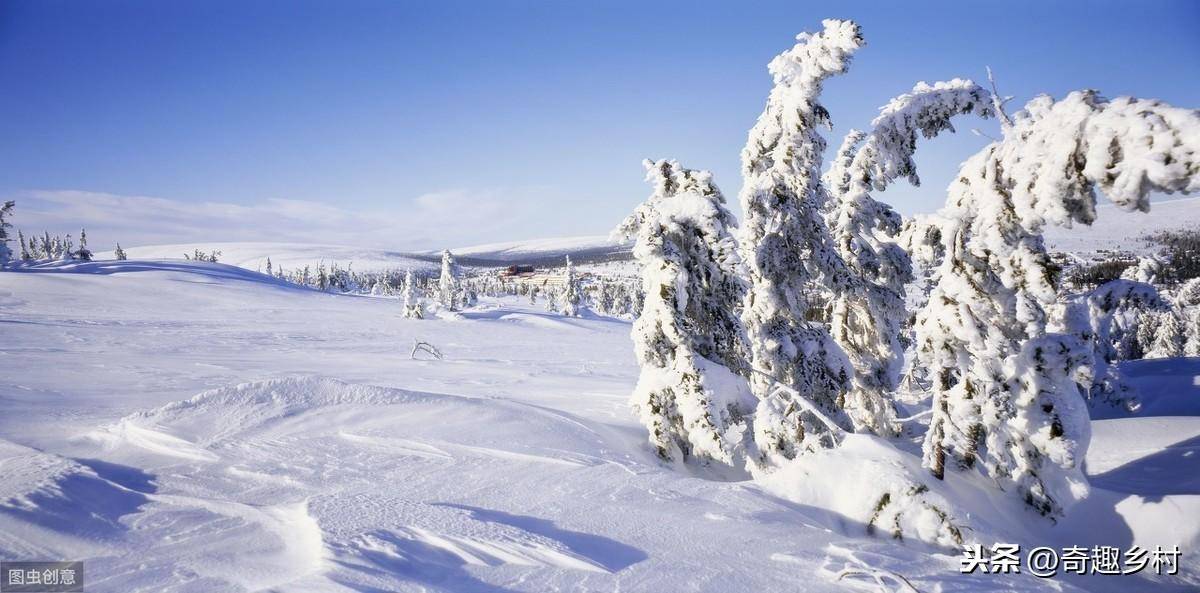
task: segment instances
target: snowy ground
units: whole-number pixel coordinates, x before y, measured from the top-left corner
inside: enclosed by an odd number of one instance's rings
[[[871,590],[862,580],[835,580],[837,570],[860,562],[904,574],[919,590],[1195,591],[1200,582],[1195,553],[1200,552],[1200,417],[1179,416],[1097,420],[1088,464],[1095,488],[1090,498],[1060,526],[1007,535],[1035,545],[1181,545],[1184,574],[1171,580],[1117,577],[1046,581],[1029,576],[958,575],[959,555],[916,543],[867,537],[862,524],[834,511],[791,501],[750,481],[722,482],[664,467],[655,461],[625,403],[636,376],[627,323],[604,318],[562,319],[513,300],[491,301],[461,315],[418,321],[401,319],[395,300],[319,293],[287,286],[232,266],[129,261],[52,266],[42,272],[0,274],[0,559],[85,559],[90,591],[707,591],[726,592]],[[1170,364],[1143,363],[1138,378],[1160,392],[1144,395],[1186,402],[1200,396],[1200,360]],[[411,360],[410,349],[417,338],[441,348],[445,360]],[[1184,413],[1187,405],[1161,404],[1162,413]]]

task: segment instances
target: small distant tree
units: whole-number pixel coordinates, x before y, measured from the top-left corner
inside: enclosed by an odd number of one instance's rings
[[[69,261],[75,258],[74,242],[70,234],[68,234],[61,238],[55,236],[56,248],[55,246],[56,257],[62,261]]]
[[[423,304],[415,286],[412,270],[408,270],[405,275],[401,298],[403,307],[403,317],[411,319],[423,319]]]
[[[573,264],[569,255],[566,258],[565,282],[562,297],[562,303],[561,310],[563,315],[567,316],[576,317],[580,315],[580,306],[582,298],[581,293],[581,287]]]
[[[18,234],[21,260],[27,262],[32,261],[34,258],[31,252],[28,244],[22,232],[18,229]]]
[[[93,257],[92,251],[88,248],[86,230],[81,228],[80,239],[80,244],[78,249],[74,253],[75,259],[86,261],[91,261]]]
[[[114,255],[116,260],[121,261],[127,260],[127,255],[119,243],[117,243],[114,251]]]
[[[441,267],[438,283],[438,302],[445,309],[449,311],[457,311],[459,307],[458,297],[459,291],[459,271],[450,250],[442,250]]]
[[[324,262],[322,261],[318,263],[317,272],[317,288],[322,291],[326,291],[330,288],[329,277]]]
[[[265,273],[269,276],[273,275],[273,265],[269,255],[266,260],[265,269]]]

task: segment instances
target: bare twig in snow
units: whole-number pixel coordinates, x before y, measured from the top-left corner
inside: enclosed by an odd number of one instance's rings
[[[922,593],[906,577],[893,571],[872,567],[858,557],[853,551],[834,545],[828,545],[826,550],[831,556],[826,558],[827,562],[836,557],[846,561],[841,570],[833,576],[837,582],[848,578],[847,584],[861,586],[865,586],[876,593]],[[870,580],[862,583],[862,579]]]
[[[410,359],[417,360],[417,356],[418,352],[424,352],[438,360],[443,360],[443,355],[438,348],[430,343],[422,341],[415,341],[413,348],[410,354]]]

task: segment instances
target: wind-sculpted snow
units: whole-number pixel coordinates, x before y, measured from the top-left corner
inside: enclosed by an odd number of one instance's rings
[[[210,263],[177,270],[171,264],[135,273],[0,273],[0,352],[6,361],[0,391],[0,559],[60,558],[84,560],[91,593],[139,591],[700,591],[841,591],[836,568],[849,561],[901,574],[921,590],[1109,591],[1194,589],[1200,577],[1186,562],[1182,576],[1154,582],[1139,578],[1046,581],[1028,576],[958,575],[958,551],[889,536],[894,511],[947,501],[980,541],[1010,538],[1025,545],[1194,544],[1198,529],[1187,513],[1195,510],[1186,441],[1200,434],[1195,418],[1173,417],[1171,431],[1123,418],[1096,435],[1097,468],[1115,481],[1130,475],[1154,493],[1115,492],[1096,486],[1084,512],[1032,534],[994,509],[1020,506],[969,475],[953,475],[912,498],[897,477],[914,476],[915,454],[874,446],[873,437],[855,437],[793,469],[836,473],[840,486],[784,473],[763,482],[679,470],[659,463],[626,403],[637,377],[627,321],[591,316],[570,319],[531,309],[518,299],[484,299],[452,320],[404,318],[399,299],[342,296],[276,286],[260,275],[206,276]],[[886,485],[896,494],[867,533],[878,499],[850,484]],[[445,360],[412,360],[408,355],[416,338],[438,345]],[[1200,373],[1194,366],[1170,370],[1170,389]],[[904,512],[906,533],[919,534],[918,513]],[[1139,384],[1148,407],[1156,391]],[[1130,378],[1157,381],[1148,369]]]

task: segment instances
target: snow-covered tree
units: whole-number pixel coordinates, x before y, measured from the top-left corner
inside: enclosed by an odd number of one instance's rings
[[[747,348],[737,313],[745,291],[736,244],[731,232],[736,224],[709,172],[686,169],[673,160],[645,161],[647,179],[655,190],[618,228],[615,234],[634,241],[633,254],[640,267],[646,297],[643,309],[633,325],[632,335],[641,372],[630,403],[650,433],[650,441],[663,459],[711,461],[740,466],[749,437],[749,417],[756,403],[739,373],[746,373]]]
[[[69,261],[75,258],[74,242],[70,234],[68,234],[61,238],[55,236],[55,249],[56,257],[62,261]]]
[[[1183,355],[1190,357],[1200,357],[1200,307],[1194,306],[1183,311],[1184,331],[1184,342]]]
[[[545,308],[547,312],[554,313],[559,313],[560,298],[559,297],[560,291],[552,286],[547,285],[543,287],[542,292],[546,299]]]
[[[114,254],[115,259],[121,261],[128,260],[127,255],[118,242],[115,247]],[[270,263],[268,259],[268,275],[270,275]]]
[[[614,314],[614,285],[610,282],[602,279],[596,284],[595,293],[594,304],[596,312],[602,315],[610,316]]]
[[[1164,261],[1158,257],[1152,256],[1140,257],[1136,265],[1128,267],[1123,272],[1121,276],[1124,279],[1152,285],[1160,282],[1163,275]]]
[[[441,260],[441,268],[438,283],[438,302],[445,310],[454,311],[459,310],[459,270],[449,250],[443,250]]]
[[[762,463],[770,464],[794,457],[803,450],[830,444],[828,420],[847,429],[851,424],[842,409],[843,394],[850,384],[853,367],[819,320],[823,304],[813,298],[845,287],[852,279],[836,251],[821,212],[828,196],[820,177],[825,141],[817,129],[829,124],[829,113],[818,101],[824,80],[846,70],[852,54],[864,44],[857,24],[848,21],[826,20],[822,32],[800,34],[797,45],[774,58],[768,67],[774,81],[765,109],[752,129],[742,156],[743,187],[739,197],[746,218],[740,234],[750,284],[742,315],[752,354],[751,389],[759,401],[755,415],[755,438]]]
[[[576,317],[580,315],[580,309],[582,298],[580,282],[574,266],[569,255],[566,258],[564,286],[561,295],[562,300],[561,307],[562,314],[566,316]]]
[[[15,207],[15,201],[9,200],[0,205],[0,266],[6,263],[12,258],[12,254],[8,244],[10,238],[7,230],[13,226],[7,220],[12,214]]]
[[[1069,298],[1057,310],[1057,319],[1051,318],[1049,329],[1073,335],[1089,346],[1092,352],[1092,381],[1087,393],[1093,402],[1136,409],[1138,402],[1132,386],[1121,375],[1117,361],[1143,356],[1137,342],[1138,319],[1147,311],[1164,310],[1167,306],[1153,285],[1124,279],[1116,279],[1108,282],[1088,292]]]
[[[88,248],[87,243],[86,229],[81,229],[79,249],[76,250],[73,255],[75,259],[86,261],[91,261],[93,256],[92,251]]]
[[[1087,489],[1081,467],[1091,429],[1077,382],[1087,384],[1088,347],[1075,337],[1046,333],[1047,309],[1057,298],[1056,275],[1040,234],[1046,224],[1092,223],[1096,215],[1097,188],[1122,208],[1148,210],[1150,192],[1200,191],[1200,113],[1171,107],[1159,101],[1124,98],[1109,101],[1090,91],[1072,93],[1058,102],[1046,96],[1035,98],[1013,119],[1000,112],[1003,136],[963,164],[942,214],[949,222],[943,231],[946,251],[935,290],[917,320],[919,355],[934,375],[933,415],[924,446],[924,462],[938,478],[949,468],[977,468],[1045,515],[1055,516]]]
[[[986,117],[992,114],[989,92],[971,81],[956,79],[931,85],[919,82],[910,92],[891,99],[874,121],[870,134],[852,130],[845,139],[834,163],[824,178],[831,197],[826,210],[834,247],[856,282],[834,284],[830,326],[834,340],[848,356],[855,370],[852,388],[846,393],[844,407],[857,428],[881,434],[895,434],[894,407],[889,395],[896,387],[904,357],[899,335],[907,314],[905,307],[905,285],[914,279],[909,254],[896,243],[903,220],[887,205],[872,198],[871,192],[885,190],[895,179],[906,178],[914,185],[920,184],[913,158],[919,137],[931,138],[945,130],[953,130],[950,119],[966,113]]]
[[[22,232],[18,229],[18,240],[20,251],[20,256],[21,260],[27,262],[35,259],[30,250],[30,246]]]
[[[412,271],[408,270],[405,275],[401,298],[403,309],[403,317],[413,319],[419,319],[423,318],[423,304],[419,295],[417,295]]]
[[[1186,339],[1184,321],[1177,311],[1171,310],[1157,312],[1154,337],[1145,354],[1145,358],[1171,358],[1183,356]]]
[[[1200,278],[1193,278],[1182,283],[1178,289],[1174,300],[1178,307],[1189,307],[1200,306]]]

